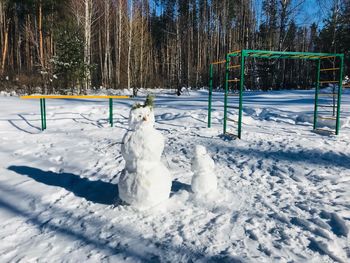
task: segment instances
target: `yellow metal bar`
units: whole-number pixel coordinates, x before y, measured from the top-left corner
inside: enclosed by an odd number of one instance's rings
[[[240,68],[240,65],[236,65],[228,67],[229,69],[236,68]]]
[[[334,56],[323,56],[325,57],[320,57],[320,59],[334,58],[336,57]]]
[[[313,59],[314,58],[318,58],[318,57],[307,55],[308,56],[304,56],[301,58]]]
[[[339,83],[338,79],[337,81],[333,80],[329,80],[327,81],[320,81],[320,83]]]
[[[213,65],[226,63],[226,60],[224,60],[220,61],[213,62],[210,64],[214,64]]]
[[[241,52],[241,50],[238,50],[228,53],[228,55],[239,53]]]
[[[341,69],[339,68],[326,68],[324,69],[319,70],[321,71],[335,71]]]
[[[319,94],[319,96],[335,96],[339,94],[336,93],[323,93]]]
[[[53,95],[31,95],[29,96],[22,96],[19,98],[24,99],[105,99],[109,98],[116,99],[126,99],[131,97],[129,96],[113,96],[95,95]]]
[[[228,82],[240,82],[240,79],[235,79],[233,80],[228,80]]]
[[[326,120],[336,120],[336,117],[325,117],[319,116],[318,118]]]

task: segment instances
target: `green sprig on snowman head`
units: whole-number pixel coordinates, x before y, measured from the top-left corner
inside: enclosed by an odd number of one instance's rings
[[[143,104],[139,103],[135,103],[132,107],[132,111],[133,110],[140,108],[150,107],[152,110],[154,107],[154,102],[155,96],[153,95],[148,94],[144,103]]]

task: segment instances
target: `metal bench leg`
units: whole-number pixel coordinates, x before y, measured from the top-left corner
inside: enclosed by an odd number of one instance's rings
[[[43,100],[44,99],[40,98],[40,111],[41,115],[40,113],[41,119],[41,129],[43,132],[44,128],[44,117],[43,104]]]
[[[109,122],[111,126],[112,128],[113,126],[113,99],[111,98],[109,98]]]
[[[44,119],[44,128],[46,131],[46,101],[44,97],[43,100],[43,105]]]

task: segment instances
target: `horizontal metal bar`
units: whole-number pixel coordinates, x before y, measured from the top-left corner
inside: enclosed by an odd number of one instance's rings
[[[221,60],[223,61],[216,61],[211,63],[212,65],[213,63],[213,65],[226,63],[226,60]]]
[[[233,80],[228,80],[228,82],[240,82],[240,79],[236,79],[238,80],[235,79]]]
[[[337,81],[332,80],[328,80],[326,81],[320,81],[321,85],[323,83],[339,83],[338,79]]]
[[[260,54],[265,53],[277,55],[308,55],[316,58],[338,57],[344,57],[344,54],[339,54],[325,53],[321,53],[303,52],[295,52],[279,51],[275,51],[257,50],[242,50],[248,55],[246,56],[250,56],[247,54]]]
[[[329,107],[334,108],[332,107],[337,108],[337,106],[335,105],[317,105],[320,107]]]
[[[336,117],[325,117],[320,116],[317,118],[321,119],[328,120],[336,120]]]
[[[320,59],[334,58],[337,56],[335,56],[331,55],[333,56],[328,56],[320,57]]]
[[[240,68],[240,65],[236,65],[232,66],[229,66],[228,69],[236,68]]]
[[[104,99],[108,98],[117,99],[126,99],[132,97],[130,96],[112,96],[94,95],[81,95],[83,96],[77,95],[32,95],[30,96],[22,96],[19,98],[24,99]]]
[[[317,95],[322,96],[334,96],[339,94],[337,93],[320,93]]]
[[[327,68],[323,69],[320,69],[320,71],[335,71],[341,69],[339,68]]]
[[[236,54],[241,52],[241,50],[238,50],[228,53],[228,55]]]
[[[285,55],[271,55],[273,56],[267,55],[260,55],[254,54],[249,56],[251,58],[255,58],[272,59],[301,59],[312,60],[316,60],[320,58],[318,57],[301,57]]]

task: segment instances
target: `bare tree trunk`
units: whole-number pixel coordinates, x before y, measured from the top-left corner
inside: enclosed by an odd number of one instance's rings
[[[10,22],[10,18],[7,22],[7,23],[4,35],[4,41],[2,55],[1,69],[1,73],[3,76],[5,69],[6,59],[8,51],[8,38]]]
[[[144,47],[144,29],[143,12],[143,0],[141,0],[141,8],[140,13],[141,19],[140,17],[141,25],[141,35],[140,52],[140,86],[142,89],[143,85],[143,65]]]
[[[178,18],[178,20],[176,30],[176,35],[177,37],[176,42],[178,58],[177,61],[178,65],[178,88],[182,86],[182,51],[181,45],[180,30],[180,22]]]
[[[44,57],[43,40],[42,22],[42,1],[40,0],[39,3],[38,27],[39,31],[39,52],[41,67],[44,68],[45,66]]]
[[[121,80],[121,58],[122,40],[122,7],[123,9],[122,1],[124,0],[119,0],[119,20],[118,37],[118,42],[119,40],[118,49],[118,72],[117,83],[120,88]]]
[[[128,83],[127,86],[129,90],[131,87],[131,59],[132,43],[133,25],[133,1],[131,1],[130,8],[130,13],[129,30],[128,49],[128,54],[127,73],[128,78],[127,83]],[[134,96],[138,95],[136,90],[133,90]]]
[[[91,37],[92,17],[92,1],[90,0],[84,0],[85,7],[84,26],[84,42],[85,40],[84,49],[84,64],[90,66],[91,64]],[[91,85],[91,73],[89,68],[86,72],[85,83],[85,94]]]
[[[110,3],[109,1],[105,1],[105,34],[106,38],[105,49],[104,68],[105,81],[106,83],[104,84],[108,87],[110,87],[111,81],[111,61],[110,42]]]

